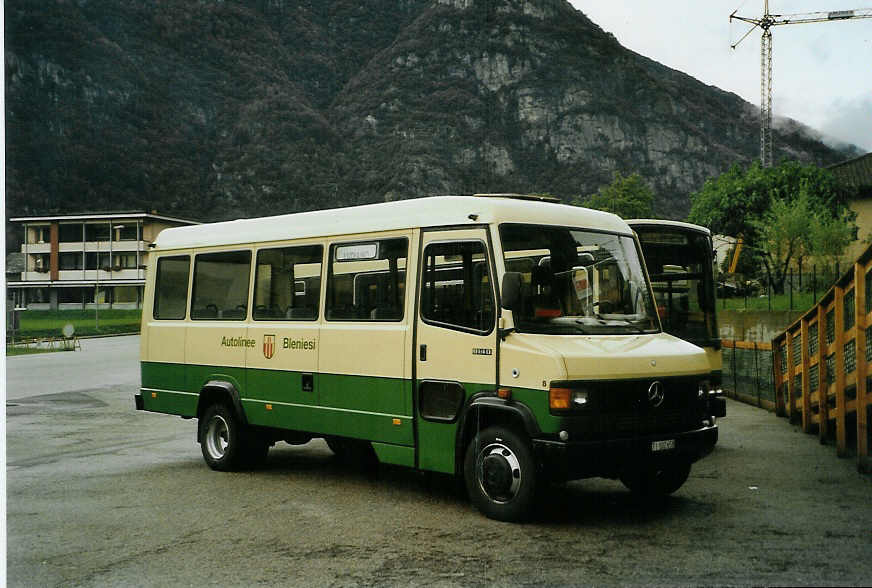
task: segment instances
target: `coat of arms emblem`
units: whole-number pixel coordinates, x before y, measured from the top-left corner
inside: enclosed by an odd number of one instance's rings
[[[273,356],[276,348],[275,343],[275,335],[269,334],[264,336],[263,341],[263,354],[266,359],[271,359]]]

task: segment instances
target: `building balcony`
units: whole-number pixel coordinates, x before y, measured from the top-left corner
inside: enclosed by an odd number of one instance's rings
[[[45,253],[47,254],[51,252],[51,244],[46,242],[47,243],[34,243],[22,244],[21,249],[21,253],[34,254]]]

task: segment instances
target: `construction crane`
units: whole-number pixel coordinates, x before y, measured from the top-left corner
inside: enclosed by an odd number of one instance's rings
[[[734,19],[750,23],[754,25],[730,48],[734,49],[758,27],[762,29],[761,46],[761,91],[760,114],[760,159],[763,167],[771,167],[773,160],[772,132],[772,33],[770,29],[774,26],[838,21],[862,18],[872,18],[872,8],[795,14],[770,14],[769,9],[769,0],[764,0],[764,15],[758,19],[736,15],[737,10],[730,15],[730,23]]]

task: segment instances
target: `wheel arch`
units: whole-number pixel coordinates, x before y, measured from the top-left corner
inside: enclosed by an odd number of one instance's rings
[[[462,476],[464,457],[467,448],[478,432],[495,425],[506,427],[529,439],[536,437],[541,432],[531,410],[525,404],[507,401],[493,395],[477,395],[470,398],[463,410],[460,418],[455,446],[455,473]]]
[[[207,381],[201,388],[199,395],[197,407],[197,417],[201,422],[203,414],[210,405],[217,403],[222,403],[234,410],[239,417],[242,425],[247,425],[247,419],[241,401],[241,397],[237,388],[233,383],[228,381],[215,379]],[[198,442],[202,440],[202,427],[198,426]]]

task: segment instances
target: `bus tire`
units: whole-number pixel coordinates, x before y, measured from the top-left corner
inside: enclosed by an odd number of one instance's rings
[[[202,432],[201,439],[201,450],[205,461],[210,468],[219,471],[234,471],[247,467],[257,467],[265,461],[269,448],[269,444],[248,431],[234,410],[221,403],[215,403],[206,408],[201,421]]]
[[[470,500],[481,513],[492,519],[511,522],[521,521],[529,516],[536,495],[537,477],[535,463],[530,445],[520,436],[510,429],[494,425],[478,433],[467,448],[464,463],[464,478]]]
[[[659,465],[652,468],[640,468],[626,471],[620,475],[621,482],[634,494],[640,497],[653,499],[665,497],[677,491],[688,479],[691,468],[690,462],[681,460]]]

